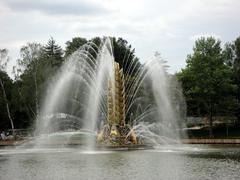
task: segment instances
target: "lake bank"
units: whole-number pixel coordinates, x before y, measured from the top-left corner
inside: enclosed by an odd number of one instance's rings
[[[182,143],[185,144],[240,144],[240,139],[211,139],[203,138],[201,139],[193,138],[191,139],[182,139]],[[26,140],[12,140],[0,141],[0,146],[18,146],[28,141],[28,140],[24,139]]]
[[[27,142],[27,140],[0,140],[0,146],[17,146],[23,144],[25,142]]]
[[[184,144],[240,144],[240,139],[212,139],[208,138],[210,139],[205,138],[201,139],[193,138],[191,139],[183,139],[182,142]]]

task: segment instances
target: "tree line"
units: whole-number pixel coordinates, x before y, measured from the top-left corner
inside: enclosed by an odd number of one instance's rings
[[[187,116],[209,117],[210,122],[210,126],[212,126],[214,116],[222,116],[235,117],[236,124],[240,125],[240,36],[236,40],[223,45],[220,40],[213,37],[202,38],[195,41],[192,53],[187,56],[186,61],[186,67],[175,75],[182,85],[183,93],[185,97],[187,105]],[[7,49],[0,49],[0,126],[0,130],[12,128],[28,128],[32,126],[34,121],[39,114],[39,109],[43,99],[44,91],[46,89],[48,82],[54,81],[54,75],[67,58],[69,56],[87,42],[93,42],[96,46],[100,46],[101,38],[97,37],[89,40],[81,37],[75,37],[66,42],[65,50],[59,46],[53,38],[50,38],[46,44],[35,43],[28,43],[20,48],[20,57],[17,61],[17,65],[13,67],[13,73],[14,77],[12,80],[5,71],[10,58]],[[124,56],[128,55],[128,61],[134,60],[140,65],[139,59],[135,56],[135,50],[127,41],[121,38],[117,38],[111,37],[114,51],[114,56],[122,68]],[[123,67],[127,69],[129,65]]]

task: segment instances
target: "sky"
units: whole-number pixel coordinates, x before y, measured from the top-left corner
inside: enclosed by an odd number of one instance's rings
[[[202,36],[206,37],[213,36],[219,39],[224,43],[234,41],[240,34],[240,0],[169,0],[165,1],[161,0],[40,0],[0,0],[0,49],[4,48],[8,48],[11,59],[8,68],[9,75],[19,55],[19,51],[22,46],[29,42],[37,42],[45,44],[51,36],[64,48],[66,41],[78,36],[90,39],[96,36],[110,36],[121,37],[127,40],[136,50],[136,55],[143,62],[151,58],[157,50],[168,63],[170,72],[175,73],[185,67],[186,56],[191,53],[195,40]]]

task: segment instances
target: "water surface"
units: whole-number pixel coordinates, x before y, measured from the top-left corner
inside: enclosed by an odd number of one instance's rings
[[[94,151],[84,150],[76,147],[58,148],[30,149],[14,149],[8,148],[0,149],[0,180],[27,180],[34,179],[38,180],[45,179],[57,180],[66,179],[70,180],[79,179],[98,179],[107,180],[113,179],[117,180],[124,179],[133,179],[140,180],[151,179],[155,180],[164,179],[200,179],[239,179],[240,175],[240,146],[214,145],[215,146],[199,145],[183,146],[178,147],[164,146],[151,150],[125,151]]]

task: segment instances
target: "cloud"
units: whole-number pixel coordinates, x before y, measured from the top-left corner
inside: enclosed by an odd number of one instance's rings
[[[11,10],[15,12],[19,12],[36,11],[47,14],[52,15],[83,15],[81,16],[88,15],[97,15],[109,13],[110,11],[109,9],[98,2],[97,1],[85,0],[77,0],[79,1],[73,0],[68,0],[70,1],[64,0],[60,0],[55,2],[54,0],[7,0],[3,0],[2,3]]]
[[[191,53],[194,41],[200,37],[207,37],[212,36],[216,38],[221,38],[222,42],[232,41],[240,35],[240,19],[238,17],[240,6],[240,0],[181,0],[183,1],[175,0],[162,1],[156,0],[0,0],[0,22],[1,26],[0,31],[0,48],[8,48],[12,60],[17,59],[19,48],[27,42],[33,42],[46,43],[49,37],[52,36],[56,39],[57,43],[64,47],[67,40],[77,36],[85,37],[89,39],[95,36],[107,35],[125,38],[136,50],[136,54],[141,60],[150,58],[155,51],[159,51],[169,63],[171,72],[174,72],[185,66],[186,54]]]

